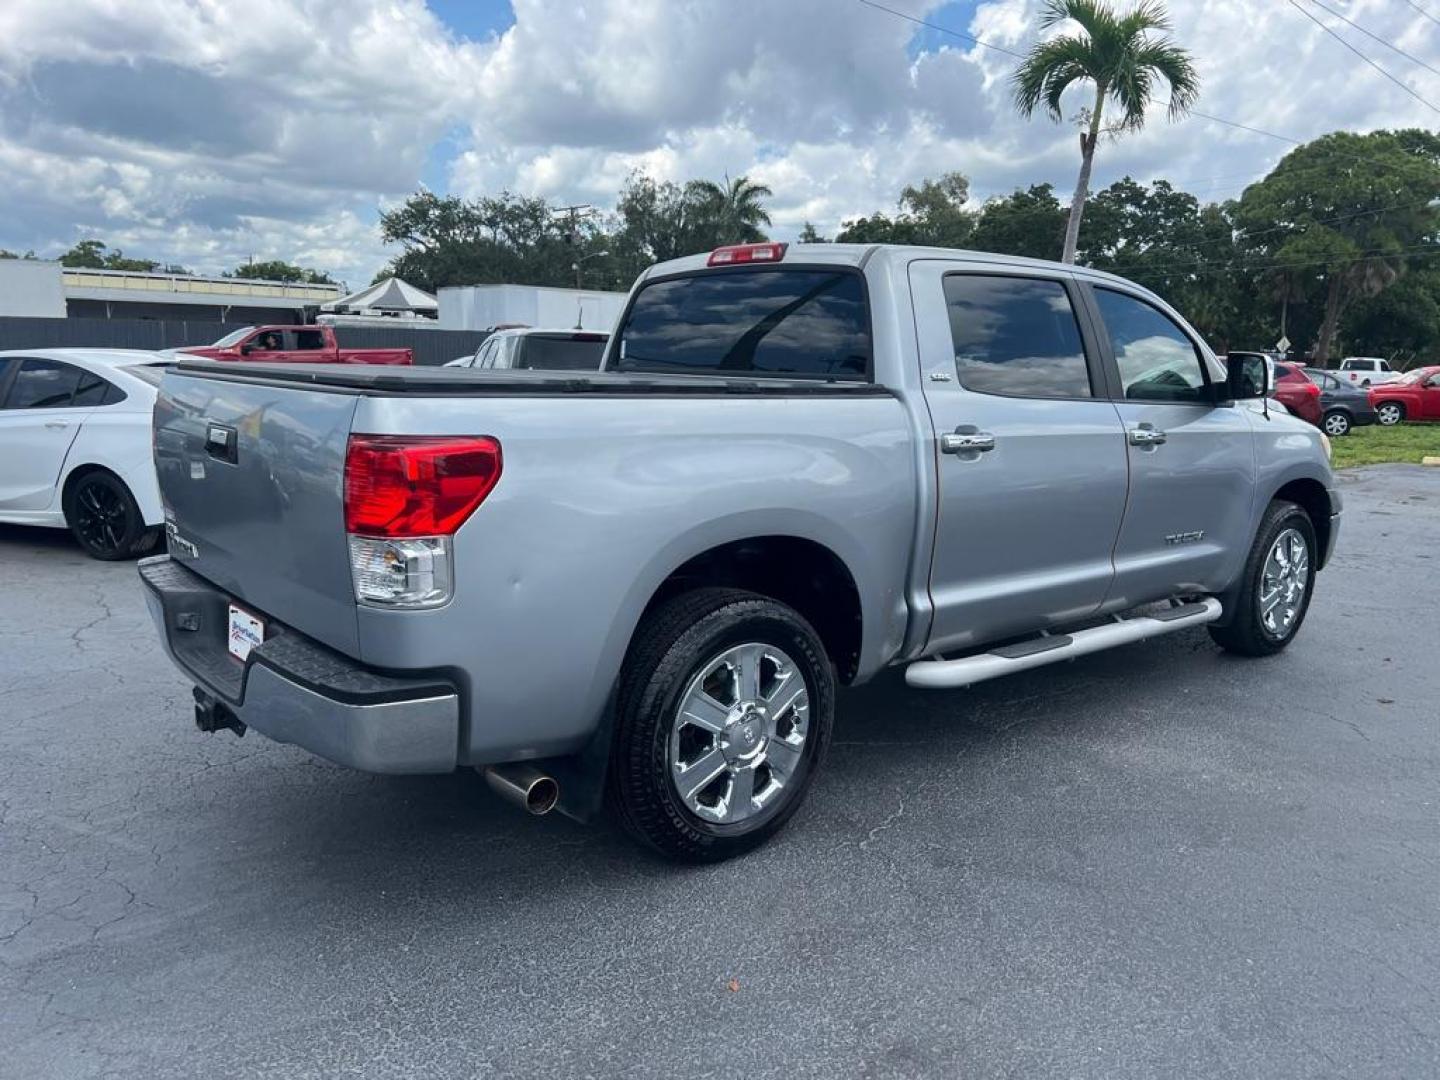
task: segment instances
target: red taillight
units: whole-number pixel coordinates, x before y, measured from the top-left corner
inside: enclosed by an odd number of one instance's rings
[[[1313,383],[1306,382],[1306,391],[1308,395],[1317,398],[1321,396],[1321,390],[1319,386]]]
[[[374,537],[431,537],[452,535],[492,491],[502,472],[501,444],[491,437],[441,436],[394,436],[351,434],[347,449],[344,479],[344,508],[346,529],[349,534]]]
[[[770,262],[780,262],[785,253],[788,244],[781,242],[761,243],[724,246],[716,249],[710,254],[707,265],[714,266]]]

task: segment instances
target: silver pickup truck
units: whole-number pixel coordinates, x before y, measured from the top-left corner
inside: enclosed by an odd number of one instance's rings
[[[1337,533],[1340,508],[1323,433],[1262,404],[1271,376],[1252,356],[1221,361],[1162,299],[1122,279],[1080,268],[958,251],[876,246],[762,244],[730,247],[652,267],[637,283],[596,374],[184,363],[165,375],[155,414],[155,447],[170,553],[139,566],[165,648],[193,681],[201,729],[255,730],[360,770],[433,774],[474,767],[527,809],[589,816],[606,800],[633,834],[674,858],[713,861],[753,848],[794,815],[827,749],[837,688],[900,664],[911,687],[946,690],[1202,624],[1223,649],[1264,657],[1294,639]]]

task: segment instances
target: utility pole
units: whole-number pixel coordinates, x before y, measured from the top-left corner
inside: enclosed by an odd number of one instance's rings
[[[567,206],[549,208],[552,215],[568,215],[569,220],[566,232],[566,242],[574,249],[578,249],[580,238],[579,228],[581,220],[595,216],[599,213],[591,204],[578,204]],[[582,258],[577,255],[572,263],[572,270],[576,273],[576,291],[581,289],[581,264],[587,256]]]

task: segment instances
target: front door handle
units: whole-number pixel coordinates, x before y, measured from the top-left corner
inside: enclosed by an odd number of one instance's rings
[[[1163,444],[1168,440],[1165,432],[1149,426],[1142,425],[1136,428],[1130,429],[1128,433],[1128,440],[1131,445],[1141,447],[1151,447]]]
[[[961,454],[973,452],[988,452],[995,448],[995,437],[991,434],[983,432],[956,432],[942,434],[940,438],[940,449],[943,454]]]
[[[44,427],[48,429],[57,430],[61,430],[68,427],[69,421],[62,419],[56,419],[52,420],[48,420],[44,422]]]

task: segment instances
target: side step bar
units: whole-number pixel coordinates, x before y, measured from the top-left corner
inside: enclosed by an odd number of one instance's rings
[[[1223,610],[1219,600],[1210,597],[1150,615],[1135,616],[1070,634],[1044,637],[984,653],[951,660],[921,660],[908,665],[905,674],[906,683],[912,687],[926,689],[946,689],[967,687],[977,683],[1212,622],[1220,618]]]

